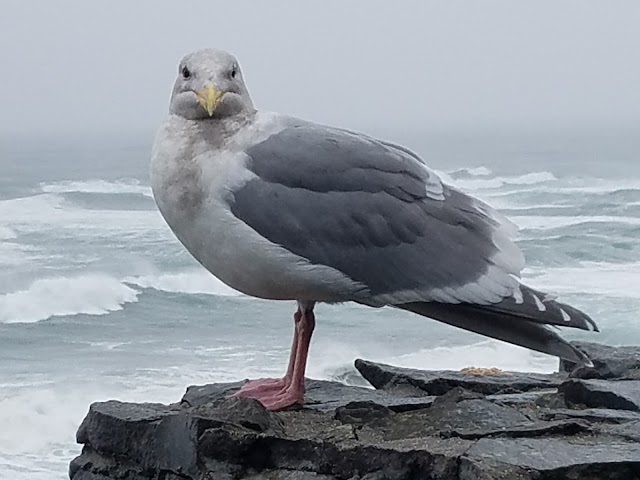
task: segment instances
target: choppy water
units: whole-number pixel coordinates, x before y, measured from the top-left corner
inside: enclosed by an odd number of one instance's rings
[[[178,244],[155,209],[147,179],[148,144],[123,138],[89,139],[73,143],[16,139],[2,143],[0,190],[0,480],[65,479],[69,460],[78,453],[74,433],[91,402],[111,398],[141,401],[176,401],[189,384],[282,373],[288,353],[294,304],[267,302],[240,296],[203,271]],[[568,138],[545,140],[500,139],[473,141],[451,137],[436,144],[420,139],[413,143],[446,180],[494,205],[522,227],[519,240],[529,263],[523,277],[530,285],[562,295],[562,299],[588,311],[598,322],[603,332],[588,338],[611,343],[640,343],[640,149],[637,144],[595,143],[587,136],[579,148]],[[402,312],[345,306],[319,306],[318,327],[311,354],[309,375],[318,378],[349,378],[353,359],[359,356],[400,365],[430,368],[459,368],[471,365],[549,372],[557,366],[556,359],[479,337]],[[568,338],[587,338],[587,334],[566,332]]]

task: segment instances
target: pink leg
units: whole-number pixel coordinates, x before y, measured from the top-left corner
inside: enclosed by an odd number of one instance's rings
[[[295,360],[293,368],[293,373],[289,381],[282,390],[269,398],[261,398],[260,400],[267,409],[273,411],[282,409],[298,403],[303,403],[305,375],[307,361],[310,343],[313,331],[315,327],[315,317],[312,308],[304,311],[301,321],[296,325],[299,329],[298,334],[299,338]]]
[[[281,391],[285,386],[289,384],[293,375],[299,340],[299,330],[298,326],[302,318],[302,314],[299,309],[294,315],[294,332],[292,345],[290,353],[288,368],[284,378],[267,378],[247,381],[238,392],[232,395],[232,397],[245,397],[258,399],[263,396]]]

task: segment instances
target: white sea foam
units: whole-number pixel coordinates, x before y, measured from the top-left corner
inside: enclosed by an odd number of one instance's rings
[[[483,166],[478,167],[465,169],[469,175],[476,176],[487,176],[492,175],[493,172],[488,168]]]
[[[16,218],[21,218],[25,215],[34,214],[43,210],[47,211],[64,208],[66,202],[59,196],[51,194],[40,194],[29,196],[4,200],[0,201],[0,214],[5,222],[10,222]]]
[[[0,323],[28,323],[41,321],[56,316],[83,314],[100,315],[115,311],[121,310],[124,304],[137,301],[139,292],[116,279],[110,276],[102,274],[88,274],[75,277],[59,277],[39,279],[32,283],[28,289],[0,295]]]
[[[512,221],[522,229],[541,230],[546,230],[588,223],[619,223],[627,225],[640,225],[640,218],[636,217],[616,216],[509,216],[510,220]]]
[[[534,172],[517,176],[501,176],[489,178],[475,178],[457,179],[453,180],[455,186],[464,190],[473,191],[477,190],[498,189],[505,186],[534,185],[549,182],[554,182],[558,180],[552,172]]]
[[[35,248],[12,242],[0,242],[0,265],[5,266],[15,266],[22,265],[39,257],[35,253]]]
[[[168,229],[157,211],[135,210],[101,210],[81,208],[57,194],[51,193],[45,193],[26,197],[0,201],[0,217],[11,228],[19,228],[20,232],[29,233],[52,229],[62,229],[66,232],[74,232],[78,234],[94,234],[116,236],[121,237],[124,232],[151,234],[159,234],[166,238],[171,236]]]
[[[600,179],[585,179],[569,181],[567,185],[562,188],[563,192],[580,193],[607,194],[615,192],[640,190],[640,181],[633,179],[610,179],[606,180]],[[547,191],[543,187],[542,191]]]
[[[523,188],[510,188],[507,190],[488,190],[482,194],[489,197],[506,197],[528,193],[574,194],[604,195],[613,194],[617,192],[627,191],[640,192],[640,182],[634,179],[628,180],[621,179],[609,180],[594,179],[586,179],[569,181],[564,183],[555,183],[543,184],[532,186],[520,186]]]
[[[502,210],[521,211],[519,210],[525,211],[529,210],[533,212],[541,209],[550,210],[562,210],[573,209],[577,206],[573,204],[554,204],[548,203],[536,204],[534,205],[530,203],[524,204],[517,204],[502,197],[492,197],[488,201],[494,208]],[[508,218],[512,218],[510,214]]]
[[[602,262],[585,262],[579,266],[550,268],[528,268],[524,270],[523,277],[526,283],[539,288],[556,293],[578,293],[582,295],[599,295],[620,298],[640,298],[640,262],[623,264]]]
[[[17,235],[15,231],[8,227],[4,226],[0,226],[0,240],[9,240],[17,238]]]
[[[59,432],[65,432],[63,438],[71,445],[73,432],[77,425],[79,417],[86,408],[87,400],[78,401],[74,392],[55,391],[50,388],[38,388],[37,393],[30,389],[32,393],[28,395],[18,395],[7,398],[0,398],[0,451],[5,452],[18,453],[38,450],[46,445],[51,437],[60,436]]]
[[[452,176],[460,176],[464,175],[471,176],[479,176],[484,177],[492,175],[493,173],[489,168],[482,166],[478,167],[468,168],[463,168],[452,171],[447,173]]]
[[[38,480],[63,479],[69,460],[79,453],[79,447],[75,444],[73,436],[83,412],[95,397],[88,398],[76,389],[64,392],[47,389],[26,389],[20,394],[0,399],[0,479],[26,478]]]
[[[102,379],[102,382],[84,381],[80,383],[73,383],[55,373],[56,378],[64,387],[56,386],[29,388],[8,395],[6,390],[0,390],[0,480],[23,479],[36,480],[67,479],[69,461],[81,452],[75,441],[75,433],[83,416],[92,402],[114,398],[129,401],[138,401],[171,402],[179,399],[186,383],[182,381],[176,383],[167,388],[159,382],[140,388],[139,382],[133,376],[125,391],[120,384],[125,382],[121,378],[117,384],[110,384],[110,379]]]
[[[465,190],[474,191],[490,190],[481,194],[492,196],[503,196],[529,192],[550,193],[574,193],[607,194],[620,191],[640,191],[640,180],[636,178],[618,178],[608,179],[583,177],[559,180],[553,173],[545,171],[527,173],[522,175],[508,176],[492,176],[494,172],[484,166],[473,168],[463,168],[445,172],[439,171],[437,172],[445,181]]]
[[[176,293],[197,294],[206,294],[226,296],[230,296],[239,295],[239,292],[232,289],[223,283],[207,271],[199,268],[200,269],[192,269],[180,272],[164,273],[154,275],[134,276],[125,278],[124,282],[135,285],[142,288],[152,288],[157,290]]]
[[[127,178],[115,181],[108,181],[100,179],[76,181],[70,181],[70,180],[51,183],[43,183],[40,185],[43,192],[50,193],[95,193],[118,194],[140,194],[148,197],[152,197],[151,186],[143,185],[138,179]]]
[[[545,373],[551,373],[558,370],[558,358],[499,341],[490,339],[471,344],[427,348],[400,355],[386,355],[380,352],[376,354],[371,352],[365,353],[354,345],[327,340],[319,337],[313,347],[308,367],[310,377],[331,380],[338,378],[354,383],[362,384],[352,367],[354,358],[365,358],[401,367],[429,370],[459,370],[466,367],[499,368],[506,371],[515,371]],[[353,375],[344,375],[350,371]]]
[[[342,373],[353,369],[353,363],[355,358],[368,358],[356,345],[325,338],[318,336],[310,352],[310,357],[307,368],[308,368],[308,377],[325,380],[335,380],[336,371]],[[286,360],[283,359],[282,365],[286,365]]]
[[[488,340],[469,345],[431,348],[383,360],[394,365],[410,368],[437,370],[449,369],[456,370],[468,367],[480,367],[485,368],[496,367],[508,371],[516,371],[548,373],[558,370],[558,361],[556,357],[546,355],[513,345],[493,340]]]
[[[129,344],[131,342],[89,342],[90,346],[98,349],[107,350],[113,350],[118,348]]]

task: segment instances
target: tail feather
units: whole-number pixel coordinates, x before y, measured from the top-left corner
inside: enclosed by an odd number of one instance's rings
[[[595,322],[585,313],[569,305],[556,301],[553,296],[536,290],[521,284],[517,293],[513,296],[505,298],[501,303],[483,306],[482,308],[511,316],[516,316],[529,321],[545,324],[595,331],[599,331]]]
[[[582,352],[563,339],[545,324],[566,326],[597,331],[597,326],[587,315],[576,309],[550,299],[543,294],[523,286],[523,297],[529,296],[529,300],[505,302],[493,305],[451,304],[432,302],[418,302],[395,305],[396,307],[458,327],[466,330],[559,357],[584,366],[592,366],[591,360]],[[539,302],[546,308],[541,310]]]

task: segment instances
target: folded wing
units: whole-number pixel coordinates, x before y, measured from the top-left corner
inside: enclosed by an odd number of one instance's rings
[[[522,254],[511,238],[513,227],[487,205],[443,183],[415,154],[401,147],[347,131],[311,124],[302,124],[287,128],[246,150],[248,168],[256,175],[233,193],[231,212],[262,236],[313,263],[332,267],[367,287],[366,294],[352,300],[373,306],[394,305],[483,334],[565,357],[557,348],[545,348],[518,338],[544,330],[543,337],[555,336],[543,324],[553,324],[589,329],[593,322],[580,312],[567,306],[559,307],[544,295],[520,285],[518,277],[525,263]],[[511,335],[496,332],[509,330],[510,323],[525,322],[525,331]],[[468,322],[460,320],[461,316],[469,317]]]

